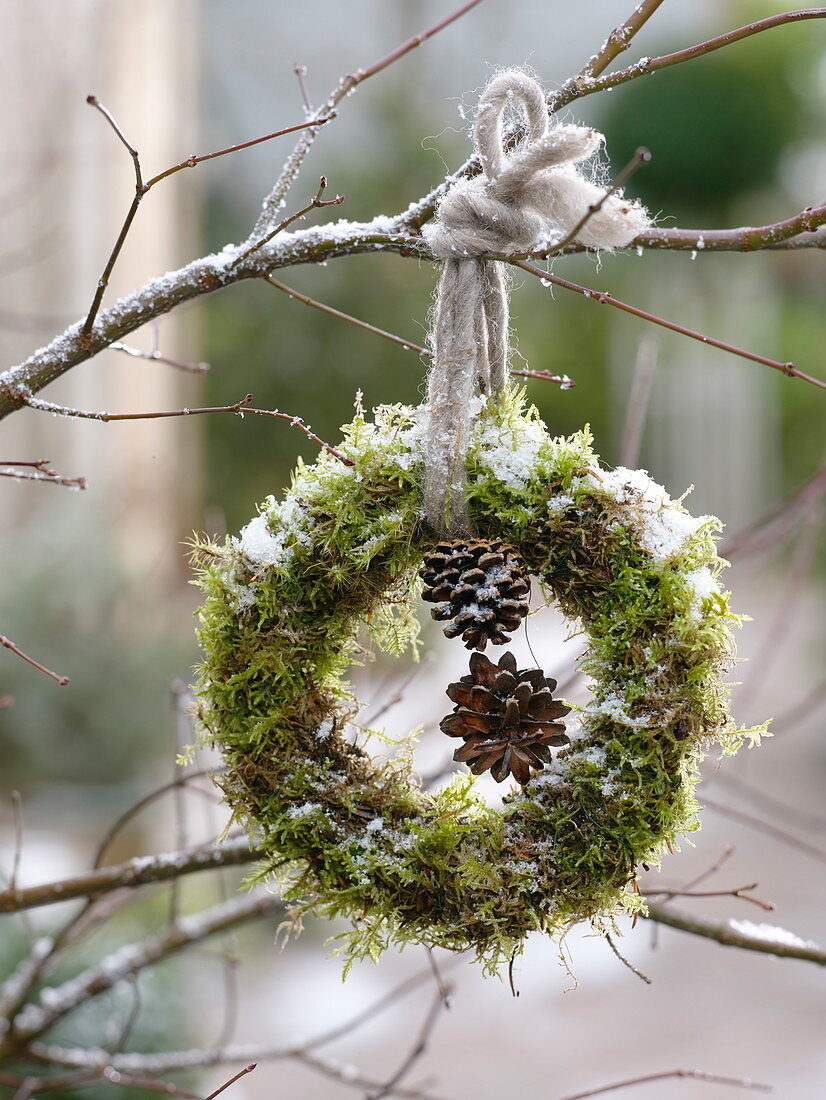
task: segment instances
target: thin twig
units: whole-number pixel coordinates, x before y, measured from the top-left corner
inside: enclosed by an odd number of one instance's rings
[[[428,195],[394,218],[379,217],[365,223],[352,223],[350,231],[326,238],[319,229],[299,230],[253,254],[230,272],[225,257],[205,256],[168,275],[153,280],[99,316],[92,334],[83,334],[81,324],[77,322],[19,364],[0,374],[0,420],[25,405],[24,395],[37,392],[75,366],[90,359],[112,343],[186,302],[247,278],[260,278],[276,268],[303,263],[319,263],[341,256],[390,252],[417,259],[430,259],[421,239],[410,235],[415,223],[430,218]],[[772,227],[761,227],[756,243],[746,241],[751,229],[717,231],[697,230],[656,230],[640,236],[631,246],[682,250],[704,248],[741,252],[748,247],[769,248]],[[826,247],[826,238],[811,233],[812,243]],[[780,247],[795,243],[787,240]]]
[[[137,150],[129,141],[109,110],[93,95],[88,95],[87,102],[102,114],[132,158],[135,177],[135,193],[112,250],[100,278],[91,304],[81,330],[81,337],[88,337],[91,332],[113,270],[142,200],[151,188],[164,179],[184,169],[194,167],[202,162],[229,154],[296,131],[320,127],[330,120],[325,117],[308,120],[301,124],[283,129],[256,139],[200,156],[193,155],[156,175],[147,181],[143,180],[139,154]]]
[[[552,284],[577,293],[600,304],[606,304],[662,327],[739,357],[765,365],[779,371],[789,377],[796,377],[822,389],[826,389],[826,380],[817,379],[799,370],[794,363],[788,362],[784,363],[736,347],[662,318],[617,299],[607,292],[592,290],[554,275],[522,260],[501,256],[516,266],[539,278],[544,284]]]
[[[440,21],[416,35],[367,68],[347,75],[340,80],[316,115],[333,116],[339,103],[362,83],[391,65],[460,18],[482,1],[469,0],[462,6]],[[317,134],[317,130],[308,130],[302,136],[285,163],[275,184],[263,203],[262,210],[251,235],[251,239],[259,237],[270,229],[277,216],[288,190],[298,175]]]
[[[0,476],[7,477],[17,480],[23,480],[40,481],[76,490],[85,490],[87,486],[86,479],[82,477],[65,477],[49,467],[49,460],[32,460],[30,461],[0,461],[0,467],[10,467],[10,469],[0,469]]]
[[[308,71],[307,66],[301,63],[294,63],[293,70],[297,78],[302,99],[305,110],[310,117],[313,112],[313,106],[309,94],[306,79]]]
[[[265,892],[234,899],[203,912],[182,918],[162,931],[141,941],[119,948],[116,952],[65,983],[52,989],[48,1002],[40,1006],[27,1005],[14,1021],[13,1036],[7,1045],[12,1049],[18,1049],[49,1030],[60,1020],[125,979],[207,938],[244,923],[272,915],[284,909],[279,897]]]
[[[787,846],[822,863],[826,864],[826,851],[816,847],[773,825],[763,819],[741,810],[710,800],[703,794],[703,805],[707,808],[719,813],[767,835]]]
[[[708,54],[754,35],[788,24],[808,20],[826,18],[826,7],[804,9],[778,14],[743,26],[683,50],[653,58],[645,57],[627,68],[606,76],[599,76],[605,66],[589,76],[585,71],[565,83],[552,99],[553,109],[558,110],[576,99],[617,86],[672,66],[680,64]]]
[[[618,55],[628,49],[633,39],[665,0],[643,0],[628,19],[611,33],[603,45],[580,71],[574,79],[579,80],[597,77],[613,62]]]
[[[69,677],[58,675],[20,649],[16,644],[4,635],[0,634],[0,646],[7,648],[29,664],[55,681],[59,686],[67,686],[70,682]]]
[[[708,891],[693,891],[682,889],[640,889],[644,897],[662,897],[667,901],[677,897],[699,898],[722,897],[732,897],[741,899],[757,906],[763,910],[769,912],[775,910],[775,905],[749,895],[747,891],[754,889],[759,885],[755,882],[741,887],[728,890]]]
[[[237,1073],[222,1085],[207,1096],[204,1100],[215,1100],[215,1098],[240,1079],[256,1069],[258,1063],[252,1062]]]
[[[430,356],[428,349],[386,331],[312,298],[286,285],[267,273],[263,277],[266,282],[291,297],[305,304],[397,344],[408,350],[412,350],[424,356]]]
[[[233,259],[229,265],[230,269],[240,264],[255,252],[268,244],[275,237],[294,223],[302,219],[313,210],[338,205],[345,201],[345,196],[337,194],[333,199],[325,200],[323,196],[327,186],[327,178],[321,175],[319,187],[311,202],[296,212],[283,219],[270,231],[262,237],[254,241],[248,248]]]
[[[111,825],[99,843],[95,858],[92,864],[92,870],[101,867],[106,850],[119,832],[139,813],[159,797],[171,790],[184,787],[194,779],[216,774],[215,769],[204,769],[180,776],[160,786],[141,798],[119,816],[115,822]]]
[[[250,863],[265,856],[265,849],[251,847],[245,834],[224,844],[208,844],[152,856],[145,856],[50,883],[0,891],[0,912],[14,912],[83,897],[95,896],[124,887],[135,888],[149,883],[165,881],[177,876]]]
[[[190,416],[217,413],[237,413],[243,416],[246,413],[285,420],[292,426],[298,428],[309,438],[320,447],[348,466],[353,466],[353,461],[320,438],[300,416],[274,410],[259,409],[251,406],[253,395],[249,393],[239,401],[231,405],[135,413],[113,413],[83,410],[51,403],[29,394],[21,397],[22,402],[30,408],[60,416],[95,420],[106,423],[112,422],[144,420]]]
[[[392,1094],[399,1083],[408,1073],[425,1052],[440,1012],[445,1006],[446,1001],[440,990],[427,1012],[419,1033],[413,1046],[398,1068],[391,1076],[379,1089],[368,1096],[367,1100],[380,1100]]]
[[[247,413],[284,420],[292,427],[296,427],[318,446],[347,466],[354,466],[353,460],[323,440],[312,429],[301,417],[276,410],[268,410],[249,407],[243,409],[241,413]]]
[[[161,363],[186,372],[203,374],[211,369],[209,362],[188,362],[175,359],[165,356],[156,350],[147,352],[117,341],[109,345],[109,350],[115,350],[137,358]]]
[[[686,890],[692,890],[702,883],[715,875],[734,853],[735,847],[731,844],[727,844],[721,853],[713,863],[703,871],[682,885],[681,889]]]
[[[632,1086],[657,1082],[677,1078],[688,1079],[769,1093],[773,1091],[773,1086],[759,1083],[749,1078],[735,1078],[689,1069],[677,1069],[673,1070],[634,1077],[560,1098],[560,1100],[581,1100]]]
[[[806,515],[819,505],[826,494],[826,465],[822,465],[809,479],[771,506],[752,523],[721,544],[720,554],[729,559],[775,547],[792,529],[802,515]]]
[[[29,395],[23,396],[23,403],[33,409],[68,418],[89,419],[106,423],[113,422],[169,418],[217,413],[239,413],[243,411],[252,411],[247,408],[253,399],[253,394],[248,394],[233,405],[133,413],[111,413],[104,411],[92,411],[76,409],[72,407],[59,405]]]
[[[623,187],[628,180],[640,167],[650,162],[651,154],[647,148],[638,147],[632,158],[616,176],[612,183],[596,201],[588,205],[584,213],[566,236],[548,251],[563,251],[578,238],[581,231],[596,214],[600,211],[607,200]]]
[[[539,379],[559,385],[561,390],[566,390],[574,388],[576,384],[568,375],[556,375],[546,370],[517,369],[511,368],[508,374],[519,376]]]
[[[625,422],[621,438],[619,465],[629,468],[634,468],[638,462],[644,428],[657,364],[659,348],[658,343],[652,335],[648,334],[641,339],[637,352],[631,388],[626,409]]]
[[[654,981],[646,975],[629,961],[619,950],[610,935],[607,932],[604,937],[613,953],[626,968],[647,985],[652,985]]]
[[[715,941],[723,945],[779,957],[812,962],[820,966],[826,966],[826,950],[815,943],[806,941],[783,929],[772,926],[755,925],[748,921],[720,921],[676,911],[667,904],[649,903],[646,919]]]
[[[14,790],[11,793],[12,811],[14,827],[14,849],[11,873],[9,880],[9,890],[17,889],[17,884],[22,854],[24,834],[23,828],[22,799],[20,791]]]

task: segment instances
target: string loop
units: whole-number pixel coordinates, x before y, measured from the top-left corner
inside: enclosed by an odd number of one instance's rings
[[[604,139],[596,130],[572,125],[551,126],[541,85],[521,70],[506,70],[492,78],[481,97],[474,126],[474,144],[483,168],[479,176],[458,181],[443,197],[435,220],[422,230],[434,257],[444,261],[429,338],[434,361],[428,380],[427,464],[423,497],[428,521],[440,537],[471,534],[464,487],[468,434],[475,396],[500,393],[506,384],[508,364],[508,293],[502,262],[485,257],[490,253],[518,253],[549,247],[568,236],[591,206],[604,199],[601,208],[591,215],[575,239],[591,248],[610,249],[627,245],[650,224],[645,209],[617,194],[604,198],[604,190],[580,175],[575,165],[591,157]],[[504,119],[509,108],[519,112],[527,128],[523,142],[508,154],[504,144]]]

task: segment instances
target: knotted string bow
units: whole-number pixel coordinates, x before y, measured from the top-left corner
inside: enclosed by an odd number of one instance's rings
[[[616,194],[605,197],[604,190],[582,177],[573,165],[590,157],[604,139],[597,131],[576,126],[551,126],[541,85],[519,69],[498,73],[489,83],[480,100],[474,128],[474,142],[482,167],[482,175],[458,181],[442,198],[437,219],[422,230],[434,256],[444,261],[430,335],[433,363],[428,382],[424,501],[427,520],[440,536],[459,536],[471,533],[465,486],[466,458],[474,396],[495,394],[504,390],[508,369],[508,292],[502,263],[485,254],[528,252],[551,246],[569,235],[595,203],[605,200],[578,231],[576,239],[587,247],[609,249],[626,245],[650,224],[645,210]],[[527,124],[525,139],[509,155],[504,149],[503,118],[508,107],[519,109]]]

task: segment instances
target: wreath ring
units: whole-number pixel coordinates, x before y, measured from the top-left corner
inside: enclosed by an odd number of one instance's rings
[[[577,921],[606,919],[644,904],[632,889],[638,863],[656,860],[683,833],[697,827],[694,794],[698,763],[713,738],[729,754],[753,731],[738,731],[729,719],[724,674],[734,656],[728,595],[720,586],[714,517],[693,518],[642,471],[601,469],[586,430],[555,440],[513,387],[478,411],[468,452],[467,500],[476,535],[510,542],[571,623],[579,623],[589,642],[580,666],[590,678],[593,698],[566,746],[546,769],[494,810],[478,798],[472,775],[456,775],[446,788],[430,795],[419,788],[408,757],[378,762],[342,735],[355,709],[345,676],[359,649],[355,631],[364,622],[398,648],[416,591],[416,569],[435,540],[422,515],[423,413],[403,407],[382,407],[370,423],[359,410],[340,449],[352,466],[329,454],[298,470],[283,500],[268,499],[238,538],[197,547],[202,588],[200,710],[207,737],[221,747],[228,768],[220,783],[236,818],[255,830],[269,853],[257,877],[279,875],[286,896],[327,917],[342,913],[353,921],[344,946],[349,958],[376,957],[391,943],[416,942],[456,950],[474,949],[491,969],[513,956],[532,929],[558,935]]]

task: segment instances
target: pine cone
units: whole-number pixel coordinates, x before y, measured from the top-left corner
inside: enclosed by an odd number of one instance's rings
[[[453,760],[466,762],[473,773],[478,775],[489,769],[496,782],[502,782],[510,773],[523,786],[529,781],[531,767],[540,769],[552,760],[549,747],[569,744],[564,725],[557,721],[571,710],[552,696],[557,680],[546,678],[540,669],[517,670],[514,654],[506,652],[496,665],[481,653],[473,653],[470,658],[470,673],[446,688],[448,697],[457,704],[453,714],[441,720],[440,729],[449,736],[464,738],[465,743],[455,751]]]
[[[423,600],[443,604],[430,612],[437,621],[453,620],[443,630],[448,639],[462,635],[467,648],[483,650],[488,642],[503,644],[509,641],[508,632],[516,630],[528,612],[529,580],[523,571],[521,562],[513,548],[499,541],[490,542],[471,539],[440,543],[426,558],[419,572],[425,586],[422,595]]]

